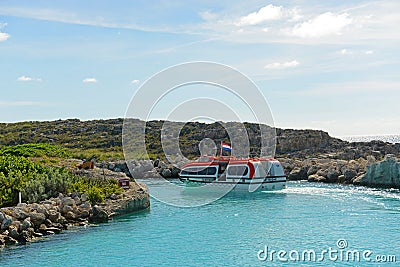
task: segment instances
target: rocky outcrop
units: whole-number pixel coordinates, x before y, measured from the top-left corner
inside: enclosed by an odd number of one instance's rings
[[[384,160],[374,164],[370,165],[367,167],[365,175],[360,178],[359,181],[360,185],[379,187],[385,187],[400,188],[400,160],[396,158],[392,155],[387,155]]]
[[[141,160],[115,161],[111,162],[95,163],[96,167],[119,173],[123,173],[126,175],[137,179],[162,177],[167,178],[177,178],[180,171],[180,167],[189,161],[181,156],[177,155],[172,163],[166,163],[159,159],[154,160],[156,161],[146,160]]]
[[[109,198],[100,204],[92,206],[87,199],[87,194],[72,193],[67,195],[59,194],[58,198],[52,198],[39,203],[29,204],[21,203],[14,207],[0,208],[0,248],[9,245],[26,243],[46,235],[58,234],[63,230],[67,229],[72,226],[84,226],[93,223],[103,222],[108,220],[115,216],[131,212],[149,208],[150,204],[150,199],[148,189],[144,184],[140,184],[133,182],[130,188],[123,193]]]
[[[345,160],[330,158],[326,156],[319,158],[296,159],[284,158],[278,158],[285,170],[288,176],[288,180],[307,180],[311,182],[341,183],[351,184],[357,182],[360,176],[366,172],[366,166],[375,162],[374,156],[367,156],[368,159],[360,158],[356,160]]]

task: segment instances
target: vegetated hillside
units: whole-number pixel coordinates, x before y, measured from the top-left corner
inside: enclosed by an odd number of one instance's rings
[[[235,122],[206,124],[197,122],[168,122],[168,126],[163,129],[164,121],[153,121],[145,122],[135,119],[130,120],[132,130],[127,133],[132,139],[136,138],[138,132],[145,123],[146,148],[151,158],[164,157],[163,148],[161,144],[161,129],[167,140],[179,138],[179,148],[186,157],[193,158],[199,156],[199,142],[205,138],[209,138],[214,141],[218,150],[221,141],[232,142],[238,151],[239,145],[248,139],[244,135],[248,136],[251,157],[260,155],[261,142],[260,133],[260,126],[264,131],[268,135],[276,133],[276,152],[280,156],[304,157],[309,155],[333,153],[335,157],[348,159],[361,157],[372,154],[378,157],[389,153],[398,154],[400,150],[400,144],[392,144],[376,141],[365,143],[350,143],[331,137],[325,132],[317,130],[299,130],[272,128],[268,126],[251,123],[242,124]],[[84,151],[96,149],[103,151],[122,151],[122,135],[123,119],[81,121],[77,119],[37,122],[0,123],[0,146],[4,146],[31,143],[48,143],[55,144],[78,151]],[[168,150],[170,144],[164,142],[164,149]],[[273,144],[268,142],[268,149],[273,149]],[[140,143],[140,139],[132,143],[135,150],[135,143]],[[136,155],[140,158],[140,152]],[[230,135],[233,140],[228,139]]]

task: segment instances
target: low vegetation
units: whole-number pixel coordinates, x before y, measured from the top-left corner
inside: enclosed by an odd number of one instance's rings
[[[24,144],[12,146],[4,146],[0,148],[0,155],[9,155],[25,157],[50,157],[67,158],[71,156],[71,153],[66,149],[59,146],[52,145],[48,144],[41,143],[37,144]]]
[[[105,198],[114,193],[118,194],[123,190],[118,187],[116,180],[110,179],[97,179],[75,175],[70,171],[64,168],[45,165],[49,160],[37,160],[37,158],[67,158],[70,154],[66,149],[51,145],[43,144],[30,144],[5,147],[0,148],[0,207],[15,205],[18,201],[18,193],[21,192],[23,201],[29,203],[37,202],[48,198],[55,197],[60,193],[76,192],[87,193],[89,201],[93,203],[101,202]]]

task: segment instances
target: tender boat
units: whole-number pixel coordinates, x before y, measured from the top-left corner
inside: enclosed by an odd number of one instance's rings
[[[183,166],[179,175],[181,181],[186,183],[203,184],[209,184],[216,187],[230,187],[235,190],[243,190],[252,192],[262,190],[277,190],[285,188],[286,180],[286,176],[283,168],[280,162],[276,159],[256,158],[236,158],[231,156],[227,157],[218,157],[202,156],[197,161],[191,162]]]

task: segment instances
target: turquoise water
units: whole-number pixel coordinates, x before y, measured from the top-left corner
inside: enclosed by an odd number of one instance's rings
[[[349,246],[341,251],[352,249],[361,251],[372,250],[370,259],[376,256],[396,255],[400,262],[400,192],[396,190],[379,190],[360,187],[338,185],[316,184],[304,182],[288,182],[288,188],[281,191],[255,193],[250,195],[238,194],[229,195],[206,206],[191,208],[178,208],[153,200],[149,211],[128,215],[97,227],[81,228],[65,232],[28,245],[11,247],[0,252],[0,266],[279,266],[283,264],[275,258],[260,261],[256,253],[268,246],[268,250],[303,251],[311,248],[317,252],[330,248],[338,249],[336,242],[344,238]],[[302,266],[395,266],[395,263],[382,263],[352,262],[325,259],[320,262],[301,261],[296,264]],[[285,266],[292,266],[296,262],[290,261]]]

